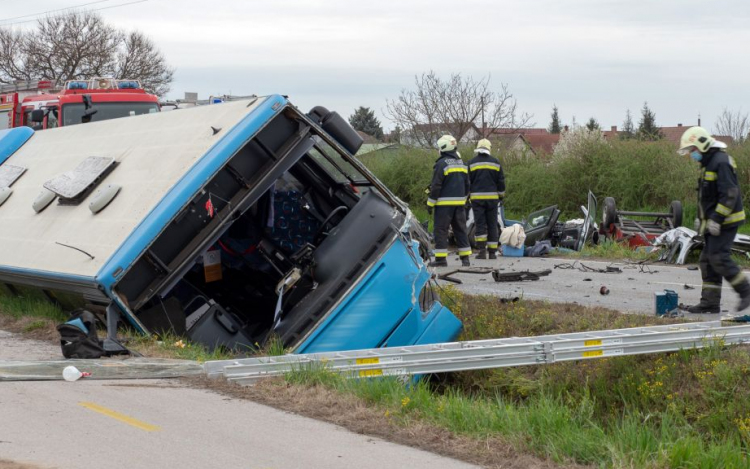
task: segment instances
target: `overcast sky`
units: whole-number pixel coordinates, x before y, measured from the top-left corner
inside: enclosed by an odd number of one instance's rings
[[[415,75],[432,70],[447,78],[452,72],[479,77],[489,75],[496,86],[506,82],[521,110],[532,114],[537,127],[548,127],[552,105],[557,104],[563,123],[583,123],[593,116],[607,129],[614,124],[621,128],[628,108],[637,124],[644,101],[655,112],[658,126],[695,125],[700,113],[703,126],[713,129],[716,116],[724,109],[750,111],[750,63],[746,52],[750,39],[750,2],[746,0],[699,1],[695,0],[568,0],[424,1],[284,0],[264,1],[147,0],[141,3],[98,11],[106,20],[126,30],[139,29],[154,40],[176,71],[169,98],[178,98],[191,91],[205,98],[212,94],[285,94],[303,110],[321,104],[348,117],[358,105],[374,108],[386,129],[394,127],[384,116],[385,103],[413,84]],[[94,2],[90,0],[0,0],[0,20]],[[135,0],[103,0],[83,8],[95,9],[123,4]],[[12,27],[29,29],[34,23],[22,23]]]

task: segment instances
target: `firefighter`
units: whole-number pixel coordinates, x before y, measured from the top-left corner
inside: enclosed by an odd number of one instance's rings
[[[428,201],[428,212],[432,215],[434,210],[434,217],[435,259],[432,265],[437,266],[447,266],[449,227],[452,227],[455,238],[458,245],[458,250],[463,266],[470,266],[471,249],[466,231],[466,212],[465,207],[470,186],[468,169],[461,159],[456,150],[457,144],[455,138],[449,135],[444,135],[437,142],[439,157],[435,163]]]
[[[704,236],[704,247],[699,259],[702,278],[701,303],[688,308],[689,313],[719,313],[722,288],[722,278],[726,279],[741,298],[736,311],[745,310],[750,304],[750,282],[731,258],[731,248],[740,225],[744,223],[745,217],[742,200],[742,196],[738,182],[735,160],[725,152],[726,145],[714,139],[704,128],[696,126],[688,129],[681,138],[679,154],[688,155],[702,166],[698,190],[698,212],[699,218],[696,222],[699,234]]]
[[[491,155],[491,142],[484,138],[477,143],[477,147],[474,152],[476,156],[469,162],[470,180],[470,199],[476,228],[475,239],[479,250],[476,259],[486,259],[489,252],[489,259],[496,259],[496,252],[498,248],[499,231],[498,220],[498,204],[505,196],[505,184],[503,170],[498,160]]]

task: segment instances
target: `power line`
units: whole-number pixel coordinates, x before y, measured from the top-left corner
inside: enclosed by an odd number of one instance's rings
[[[100,0],[96,1],[73,6],[59,9],[44,11],[46,12],[37,13],[26,15],[8,18],[0,19],[0,22],[4,22],[9,21],[26,18],[40,16],[48,14],[77,8],[95,4],[111,1],[112,0]]]
[[[135,4],[142,3],[149,1],[150,0],[138,0],[116,5],[105,7],[88,9],[83,11],[85,13],[127,6]],[[0,27],[22,24],[33,22],[38,20],[42,16],[50,12],[46,12],[44,13],[39,13],[37,17],[29,20],[6,23],[0,24]],[[68,10],[72,9],[77,8],[84,5],[80,5],[77,7],[71,7],[61,10]],[[106,1],[112,1],[110,0],[101,0],[92,3],[100,3]]]

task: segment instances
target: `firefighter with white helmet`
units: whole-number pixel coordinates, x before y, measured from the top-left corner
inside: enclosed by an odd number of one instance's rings
[[[469,190],[469,178],[468,169],[456,151],[457,145],[456,139],[450,135],[443,135],[437,142],[439,157],[435,163],[427,202],[429,214],[434,214],[435,259],[433,266],[447,266],[449,228],[452,227],[455,238],[458,245],[458,250],[463,266],[469,266],[471,251],[466,228],[466,212],[465,207]]]
[[[498,248],[499,232],[498,219],[498,204],[503,200],[505,193],[505,183],[503,171],[499,161],[491,155],[491,142],[486,139],[480,139],[474,152],[476,156],[469,162],[470,186],[470,199],[476,226],[475,239],[479,250],[476,259],[486,259],[489,251],[489,259],[496,259],[496,252]]]
[[[725,152],[726,145],[712,137],[706,129],[696,126],[688,129],[681,138],[679,153],[690,157],[701,165],[701,172],[698,190],[698,234],[704,236],[704,247],[700,256],[700,266],[702,278],[701,302],[687,309],[692,313],[719,313],[722,288],[722,278],[726,280],[740,296],[740,302],[736,311],[745,310],[750,304],[750,283],[731,257],[731,249],[739,227],[745,220],[745,216],[735,160]]]

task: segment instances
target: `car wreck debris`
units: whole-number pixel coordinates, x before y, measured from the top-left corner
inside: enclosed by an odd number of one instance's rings
[[[615,266],[607,266],[603,269],[590,267],[584,264],[579,261],[576,261],[572,263],[561,263],[554,266],[555,269],[568,270],[577,270],[581,272],[609,273],[622,273],[622,268]]]
[[[672,201],[669,212],[645,212],[623,211],[617,209],[615,199],[611,197],[606,197],[603,204],[602,233],[609,238],[629,244],[633,248],[640,246],[651,246],[654,240],[660,235],[681,225],[683,216],[682,205],[680,201]]]
[[[497,282],[509,282],[532,281],[540,280],[541,277],[550,275],[552,271],[548,269],[543,271],[531,272],[533,271],[511,272],[501,272],[497,270],[493,271],[492,274],[493,279]]]
[[[448,281],[456,284],[460,284],[464,283],[459,279],[452,276],[457,273],[476,274],[484,275],[492,273],[494,269],[487,267],[469,267],[467,268],[463,268],[453,269],[447,272],[442,273],[437,275],[437,279]]]

